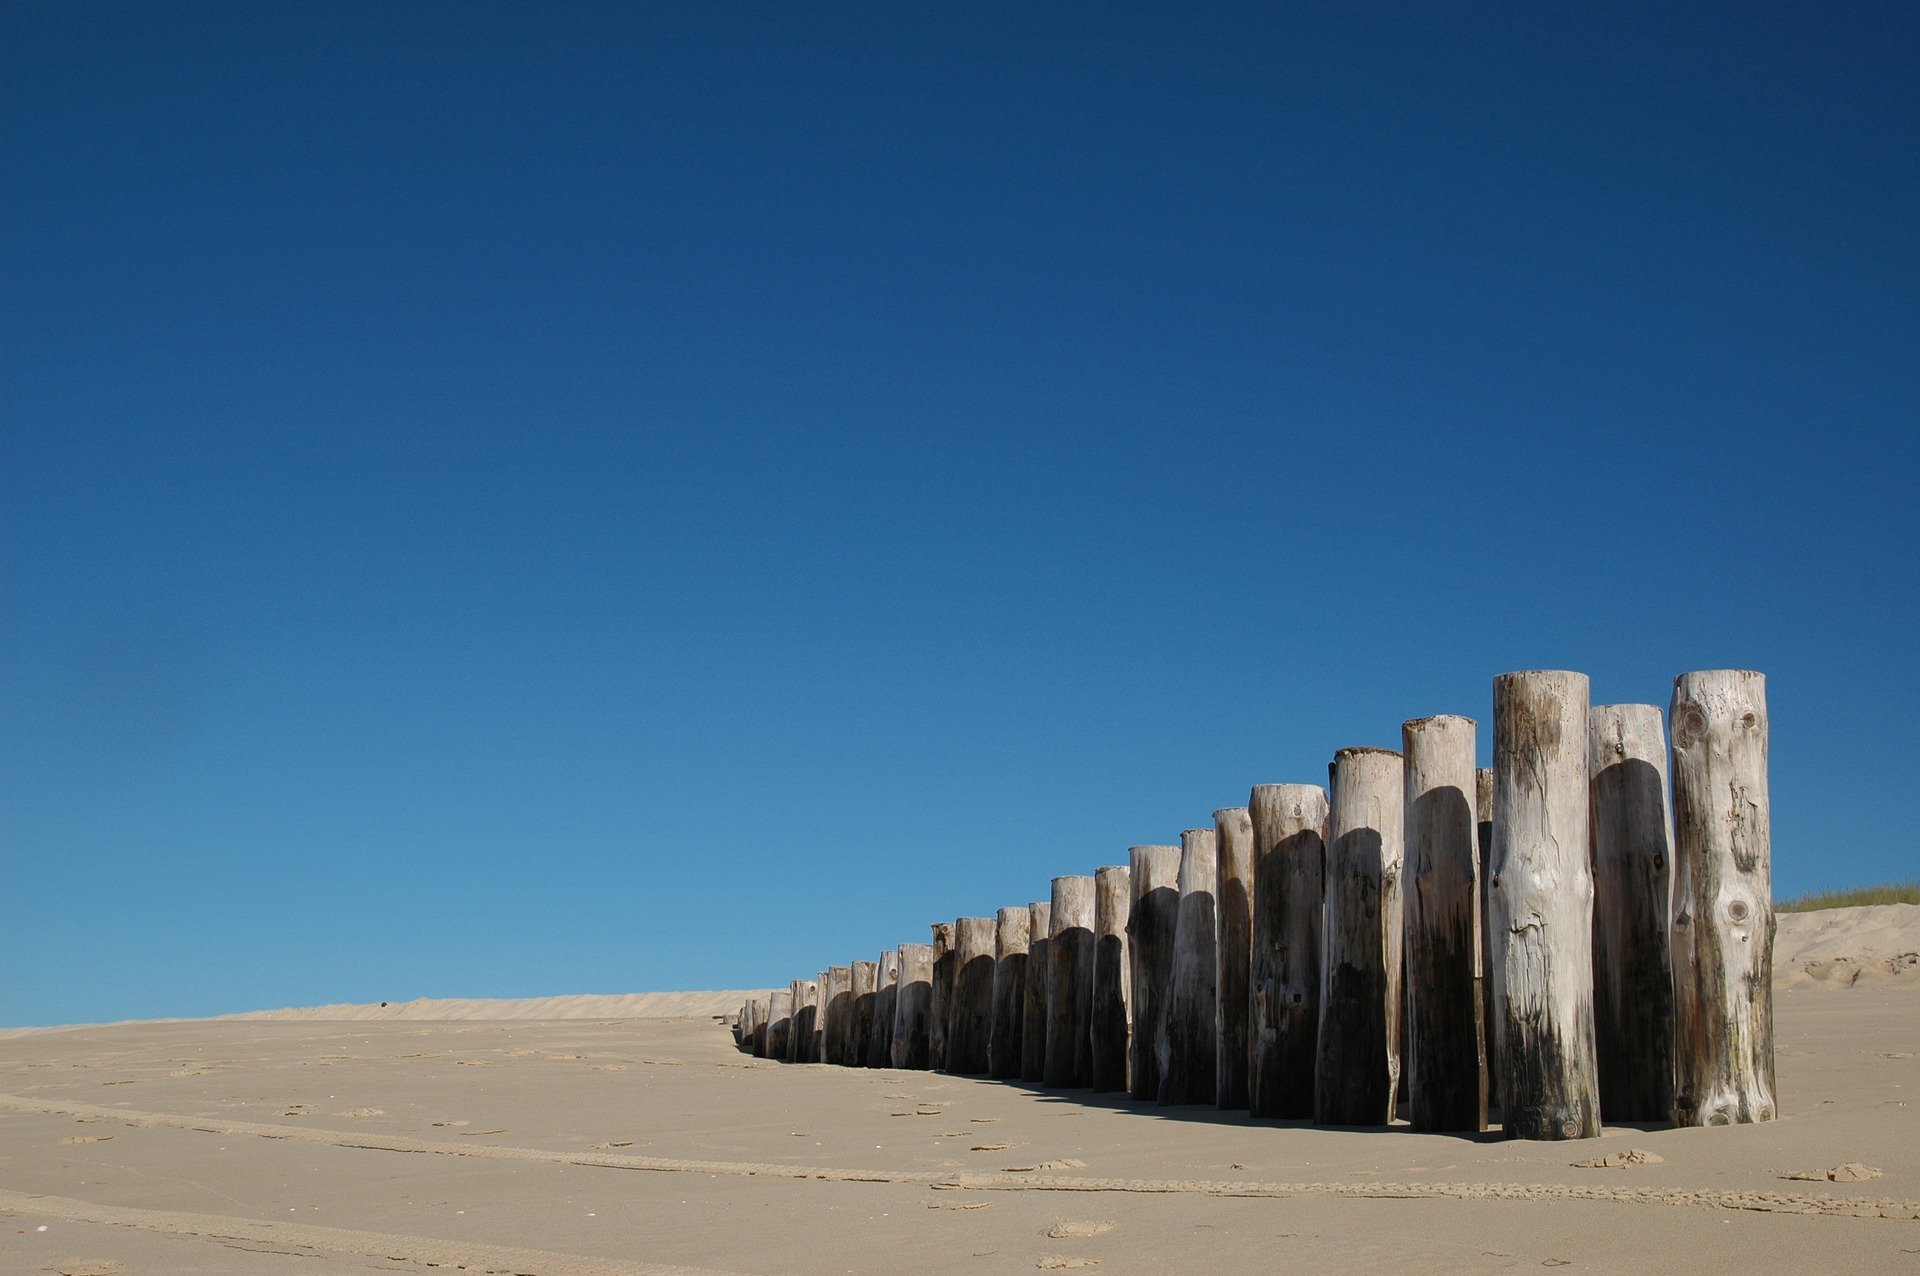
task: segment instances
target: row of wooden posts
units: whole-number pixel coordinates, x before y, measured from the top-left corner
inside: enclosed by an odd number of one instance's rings
[[[1400,1110],[1418,1130],[1485,1130],[1493,1100],[1506,1136],[1554,1140],[1598,1136],[1602,1120],[1710,1125],[1767,1120],[1775,1115],[1771,998],[1772,914],[1765,685],[1760,673],[1713,669],[1676,678],[1669,741],[1656,705],[1589,706],[1587,676],[1565,671],[1518,671],[1494,679],[1494,767],[1476,770],[1476,723],[1453,715],[1405,722],[1402,752],[1353,747],[1334,754],[1328,791],[1311,784],[1264,784],[1174,845],[1133,846],[1129,864],[1053,879],[1050,900],[932,925],[932,939],[826,970],[743,1006],[736,1030],[743,1047],[772,1059],[990,1076],[1335,1125],[1386,1125]]]

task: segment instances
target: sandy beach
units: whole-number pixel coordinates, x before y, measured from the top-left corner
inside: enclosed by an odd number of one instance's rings
[[[1301,1263],[1364,1271],[1500,1269],[1914,1271],[1920,1251],[1920,906],[1891,906],[1783,916],[1776,956],[1780,1121],[1721,1130],[1608,1127],[1602,1139],[1559,1144],[1421,1135],[1403,1129],[1337,1130],[935,1074],[789,1065],[743,1057],[699,994],[513,1002],[422,1002],[18,1033],[0,1043],[0,1271],[24,1273],[414,1271],[597,1273],[661,1271],[1154,1271]]]

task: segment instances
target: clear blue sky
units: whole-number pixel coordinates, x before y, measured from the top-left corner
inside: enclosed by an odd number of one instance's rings
[[[1907,4],[1253,6],[14,3],[0,17],[0,264],[3,268],[0,1023],[41,1023],[435,995],[515,995],[763,984],[925,936],[928,921],[1046,897],[1048,880],[1175,836],[1262,782],[1321,779],[1336,747],[1396,743],[1403,718],[1463,711],[1489,727],[1491,677],[1517,667],[1585,669],[1597,701],[1666,701],[1681,670],[1749,666],[1769,674],[1778,892],[1915,875],[1920,356],[1920,8]]]

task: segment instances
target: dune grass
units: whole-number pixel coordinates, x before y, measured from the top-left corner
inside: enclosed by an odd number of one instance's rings
[[[1920,904],[1920,881],[1834,891],[1820,892],[1800,896],[1790,900],[1775,902],[1775,912],[1802,912],[1836,908],[1899,903]]]

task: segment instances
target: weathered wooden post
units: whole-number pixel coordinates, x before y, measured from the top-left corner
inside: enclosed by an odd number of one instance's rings
[[[1772,1015],[1772,955],[1775,921],[1771,900],[1770,802],[1768,784],[1768,717],[1763,674],[1748,671],[1712,670],[1685,673],[1676,680],[1671,712],[1675,829],[1675,866],[1672,958],[1676,999],[1675,1122],[1688,1125],[1720,1125],[1773,1120],[1777,1114]]]
[[[765,1033],[765,1057],[784,1061],[787,1051],[791,1017],[791,989],[776,989],[770,995],[767,1027]]]
[[[1507,1138],[1560,1139],[1596,1137],[1600,1132],[1593,1011],[1591,842],[1588,791],[1588,680],[1584,674],[1562,671],[1531,671],[1503,674],[1494,680],[1496,780],[1489,919],[1492,934],[1494,1003],[1501,1058],[1502,1125]]]
[[[1128,933],[1131,974],[1131,1045],[1130,1094],[1137,1099],[1157,1100],[1161,1087],[1160,1042],[1169,995],[1179,903],[1180,847],[1168,845],[1143,845],[1130,848],[1130,885],[1133,897]]]
[[[1254,846],[1254,886],[1250,1012],[1249,1112],[1254,1116],[1305,1120],[1313,1115],[1316,1046],[1320,1011],[1320,954],[1328,807],[1326,792],[1314,784],[1257,785],[1249,796]]]
[[[1098,867],[1095,874],[1095,956],[1089,1037],[1091,1086],[1094,1091],[1124,1091],[1127,1087],[1129,1044],[1128,1005],[1129,967],[1126,930],[1133,906],[1129,868],[1125,866]]]
[[[954,978],[947,1033],[945,1072],[958,1075],[984,1075],[989,1071],[994,969],[995,919],[965,916],[955,921]]]
[[[1026,980],[1031,924],[1030,908],[1023,906],[999,908],[995,919],[991,1030],[989,1044],[989,1076],[1002,1080],[1016,1079],[1021,1075],[1024,1043],[1023,1039]]]
[[[870,1068],[884,1068],[890,1066],[892,1032],[898,988],[899,961],[897,948],[882,952],[877,962],[878,984],[875,995],[873,1022],[866,1055],[866,1066]]]
[[[1020,1078],[1025,1081],[1043,1082],[1045,1077],[1048,995],[1050,971],[1051,902],[1033,902],[1028,907],[1028,955],[1025,967],[1021,1040],[1022,1044]]]
[[[1488,899],[1492,842],[1494,794],[1494,773],[1492,768],[1477,768],[1476,773],[1476,803],[1478,871],[1481,956],[1479,992],[1482,1009],[1483,1037],[1487,1060],[1485,1074],[1490,1108],[1498,1100],[1498,1080],[1501,1069],[1499,1050],[1499,1026],[1493,1012],[1492,989],[1492,944]]]
[[[768,1052],[768,1033],[770,1022],[770,997],[755,999],[753,1003],[754,1013],[753,1052],[756,1057],[766,1057]]]
[[[813,1018],[813,1037],[810,1054],[810,1062],[827,1063],[827,1033],[829,1013],[831,970],[822,970],[816,978],[815,1011]]]
[[[875,1006],[878,984],[878,965],[872,961],[854,961],[851,966],[851,994],[852,1016],[850,1021],[846,1056],[843,1061],[848,1067],[865,1067],[874,1029]]]
[[[1476,723],[1462,716],[1435,716],[1403,723],[1404,766],[1405,920],[1403,1056],[1412,1126],[1424,1131],[1477,1131],[1486,1128],[1484,1016],[1480,998],[1481,946],[1475,793]]]
[[[1652,705],[1603,705],[1590,708],[1588,751],[1594,886],[1593,941],[1595,1034],[1601,1114],[1613,1122],[1653,1122],[1673,1119],[1673,983],[1669,952],[1672,882],[1666,766],[1666,740],[1661,709]]]
[[[1091,1085],[1091,1052],[1090,1031],[1095,950],[1095,880],[1089,876],[1064,876],[1053,878],[1050,914],[1048,1003],[1044,1083],[1051,1088],[1083,1088]]]
[[[822,994],[823,1020],[821,1032],[822,1063],[845,1066],[852,1035],[853,1002],[850,966],[833,966],[822,975]]]
[[[954,984],[955,963],[953,957],[954,931],[952,922],[937,922],[932,924],[933,967],[928,1022],[929,1046],[929,1067],[936,1071],[945,1069],[948,1024]]]
[[[1224,1110],[1246,1110],[1249,1106],[1250,1039],[1249,1034],[1254,869],[1252,820],[1246,806],[1215,810],[1216,854],[1216,904],[1218,911],[1216,1042],[1216,1106]]]
[[[934,950],[930,944],[908,943],[899,947],[899,982],[895,1005],[895,1020],[891,1038],[891,1064],[900,1069],[925,1070],[930,1066],[929,1029]]]
[[[1162,1104],[1212,1104],[1216,1083],[1217,949],[1217,904],[1214,896],[1217,872],[1217,840],[1214,828],[1183,830],[1173,962],[1165,1015],[1162,1021],[1160,1059],[1162,1076],[1159,1100]]]
[[[1380,748],[1349,748],[1337,752],[1325,877],[1321,1014],[1316,1058],[1315,1121],[1332,1125],[1383,1125],[1392,1120],[1399,1070],[1400,969],[1402,952],[1403,764],[1400,753]]]
[[[814,980],[794,979],[790,984],[792,1012],[788,1041],[787,1061],[795,1063],[808,1062],[812,1043],[813,1025],[815,1015],[814,1000],[817,995],[817,986]]]

